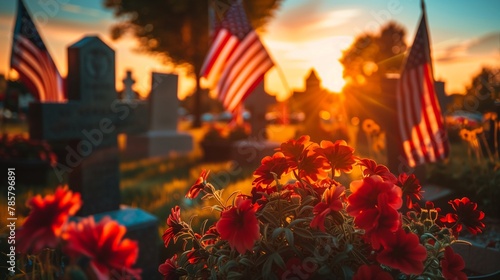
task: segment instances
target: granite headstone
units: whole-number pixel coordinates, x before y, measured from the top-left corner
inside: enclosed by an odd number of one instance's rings
[[[127,148],[125,153],[127,158],[143,158],[163,156],[168,156],[171,152],[184,153],[191,151],[193,147],[193,140],[190,134],[178,131],[178,117],[179,101],[177,96],[178,88],[178,75],[158,73],[152,72],[152,89],[149,98],[150,117],[149,130],[143,134],[127,137]]]
[[[122,102],[118,100],[115,85],[115,60],[114,51],[96,36],[89,36],[68,47],[68,101],[64,103],[30,103],[30,137],[37,139],[67,141],[65,160],[59,162],[54,170],[61,181],[64,173],[69,173],[68,182],[71,189],[82,194],[83,205],[77,216],[96,215],[96,221],[104,216],[109,216],[127,227],[127,236],[138,241],[140,251],[137,266],[143,269],[143,279],[153,279],[157,276],[158,248],[158,239],[147,235],[151,233],[157,233],[157,219],[139,208],[120,208],[120,177],[118,152],[116,135],[120,132],[139,132],[147,129],[147,107],[145,103],[137,102]]]

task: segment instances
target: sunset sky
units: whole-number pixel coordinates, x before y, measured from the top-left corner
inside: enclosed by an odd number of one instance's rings
[[[408,45],[412,42],[421,13],[419,0],[385,0],[381,1],[341,0],[285,0],[273,19],[259,32],[272,57],[283,71],[288,85],[293,89],[302,89],[303,80],[311,68],[315,68],[323,82],[324,86],[334,91],[340,91],[344,83],[342,77],[342,67],[338,61],[342,50],[347,48],[360,33],[377,31],[389,20],[395,20],[406,28]],[[482,66],[500,66],[500,1],[492,0],[466,1],[462,0],[426,1],[434,64],[435,78],[446,82],[447,94],[463,92],[474,74],[478,73]],[[24,1],[33,18],[61,74],[65,76],[67,72],[67,46],[77,41],[85,34],[97,34],[116,51],[117,73],[117,89],[121,89],[126,69],[131,69],[137,82],[134,89],[145,95],[149,92],[151,80],[150,71],[177,72],[181,75],[180,96],[182,98],[193,90],[194,83],[186,77],[183,70],[163,65],[153,57],[133,52],[135,44],[134,38],[127,38],[117,41],[112,41],[109,36],[110,27],[116,22],[111,11],[102,8],[101,0],[54,0],[50,1]],[[0,1],[0,73],[8,74],[16,1]],[[287,92],[275,69],[271,69],[266,76],[266,88],[272,95],[277,94],[282,98],[286,97]],[[48,9],[39,3],[56,3]]]

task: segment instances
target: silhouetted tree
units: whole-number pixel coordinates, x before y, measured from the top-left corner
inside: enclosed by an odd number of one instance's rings
[[[340,60],[344,68],[343,76],[346,81],[346,85],[343,91],[347,98],[349,107],[348,109],[350,116],[360,116],[361,109],[371,105],[377,106],[377,95],[381,93],[380,83],[382,78],[389,73],[400,73],[401,67],[407,46],[404,40],[406,33],[405,29],[394,22],[390,22],[382,27],[379,34],[363,34],[358,37],[348,49],[343,52],[343,56]],[[366,112],[371,110],[363,110]]]
[[[463,104],[464,109],[468,111],[484,113],[487,112],[495,111],[495,106],[494,104],[495,100],[500,100],[500,69],[488,68],[483,68],[480,73],[473,77],[471,84],[467,89]]]
[[[120,22],[115,24],[111,32],[113,39],[117,39],[130,31],[138,41],[139,51],[160,55],[168,63],[172,63],[177,66],[187,66],[190,74],[195,76],[196,80],[195,105],[195,121],[193,126],[200,126],[201,104],[199,81],[199,73],[210,45],[209,30],[209,1],[213,1],[215,18],[222,18],[224,12],[232,1],[228,0],[149,0],[145,1],[127,0],[103,0],[106,7],[114,10],[115,17],[119,18]],[[249,18],[254,28],[261,27],[278,7],[282,0],[244,0],[243,3]]]

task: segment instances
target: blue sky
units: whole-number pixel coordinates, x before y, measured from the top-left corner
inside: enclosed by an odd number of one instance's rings
[[[312,67],[316,68],[325,86],[336,91],[344,84],[341,77],[342,68],[338,62],[342,50],[349,46],[357,35],[363,32],[375,31],[389,19],[396,21],[408,30],[406,41],[411,44],[421,13],[419,0],[385,0],[381,1],[341,0],[285,0],[281,8],[265,28],[265,32],[259,31],[262,39],[271,54],[283,70],[288,83],[293,89],[302,87],[302,79]],[[472,76],[480,70],[482,65],[500,67],[500,1],[490,0],[467,1],[463,0],[445,0],[433,1],[427,0],[426,5],[431,37],[435,73],[435,77],[445,81],[448,93],[463,91]],[[127,69],[132,69],[137,82],[136,90],[147,93],[149,89],[150,71],[177,71],[181,76],[181,95],[188,93],[193,87],[193,82],[186,78],[185,71],[164,65],[154,57],[138,54],[133,51],[135,43],[131,37],[116,42],[109,39],[109,31],[112,24],[117,21],[113,17],[112,12],[103,8],[100,0],[58,0],[26,1],[26,6],[33,16],[42,36],[62,74],[66,75],[66,47],[79,39],[85,34],[98,34],[117,51],[117,87],[121,89],[121,81]],[[8,71],[16,1],[0,1],[0,60],[0,74]],[[273,93],[285,91],[274,69],[266,77],[266,88]]]

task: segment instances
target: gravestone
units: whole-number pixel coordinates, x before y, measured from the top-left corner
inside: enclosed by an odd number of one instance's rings
[[[237,141],[232,144],[230,151],[230,158],[235,161],[241,166],[256,167],[260,165],[261,160],[263,157],[273,155],[275,151],[275,149],[279,147],[279,143],[267,140],[268,135],[266,129],[267,123],[265,117],[267,111],[267,107],[276,102],[275,98],[266,93],[264,87],[264,82],[262,81],[247,98],[244,102],[245,108],[250,112],[251,116],[249,122],[251,126],[251,133],[248,139]]]
[[[126,78],[122,80],[123,84],[124,84],[123,97],[122,99],[128,101],[137,99],[136,96],[135,92],[133,91],[132,86],[134,85],[135,81],[132,77],[132,72],[129,70],[127,70],[126,73]]]
[[[245,107],[250,113],[250,118],[249,122],[251,126],[251,137],[255,137],[267,139],[266,130],[267,123],[266,118],[266,114],[268,111],[268,107],[276,103],[276,98],[267,94],[264,88],[264,83],[262,80],[252,93],[248,96],[244,102]]]
[[[54,170],[60,181],[65,173],[69,173],[68,183],[71,190],[81,193],[83,205],[77,216],[95,215],[96,220],[108,216],[127,227],[127,236],[138,241],[140,252],[136,266],[143,269],[143,279],[153,279],[157,274],[158,249],[157,236],[157,218],[139,209],[120,207],[120,183],[119,158],[117,144],[117,133],[123,132],[132,133],[143,131],[147,128],[147,107],[145,103],[137,101],[122,102],[118,100],[115,85],[115,52],[96,36],[89,36],[68,47],[68,103],[30,103],[29,125],[31,138],[67,142],[65,159],[59,162]]]
[[[178,131],[178,117],[179,101],[177,96],[178,88],[178,75],[158,73],[152,72],[152,81],[151,92],[149,98],[149,110],[150,116],[149,129],[146,133],[127,137],[127,148],[125,152],[125,157],[135,159],[149,157],[164,156],[168,155],[172,152],[183,153],[191,151],[193,147],[193,140],[190,134]]]

